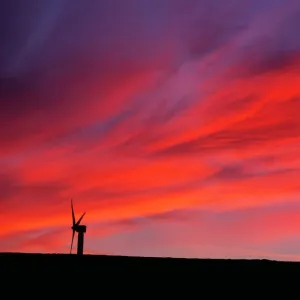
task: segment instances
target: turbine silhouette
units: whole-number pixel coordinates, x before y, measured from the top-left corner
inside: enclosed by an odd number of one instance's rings
[[[72,238],[71,243],[70,254],[72,253],[72,249],[75,232],[79,233],[78,234],[77,249],[77,255],[83,255],[84,234],[86,231],[86,225],[80,225],[80,223],[83,218],[85,214],[85,211],[76,223],[75,217],[72,199],[71,200],[72,218],[72,225],[71,230],[72,228]]]

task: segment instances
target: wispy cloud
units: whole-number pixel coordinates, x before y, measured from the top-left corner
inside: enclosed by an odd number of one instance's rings
[[[87,211],[85,220],[88,225],[87,249],[91,252],[172,256],[264,256],[288,259],[297,259],[297,239],[300,233],[296,213],[298,209],[300,160],[298,156],[300,129],[298,114],[300,107],[300,42],[298,35],[300,4],[295,0],[233,1],[185,1],[181,0],[129,1],[105,1],[85,3],[66,0],[62,2],[33,2],[25,7],[19,0],[15,6],[0,5],[0,35],[4,42],[0,52],[0,216],[3,221],[0,250],[17,250],[63,252],[69,249],[70,198],[75,198],[76,212]],[[280,248],[280,240],[288,246]]]

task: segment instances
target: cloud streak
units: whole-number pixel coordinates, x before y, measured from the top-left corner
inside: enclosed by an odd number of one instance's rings
[[[3,220],[0,251],[67,252],[69,247],[70,215],[70,198],[74,199],[76,212],[87,211],[86,220],[88,227],[86,245],[88,253],[111,253],[135,255],[199,257],[264,257],[297,261],[298,241],[300,234],[297,218],[300,186],[298,182],[300,169],[299,150],[300,125],[298,115],[300,107],[300,41],[297,35],[300,9],[298,1],[233,1],[182,1],[106,1],[86,3],[66,0],[62,2],[34,2],[23,10],[22,3],[0,10],[1,24],[0,35],[5,42],[0,52],[0,216]]]

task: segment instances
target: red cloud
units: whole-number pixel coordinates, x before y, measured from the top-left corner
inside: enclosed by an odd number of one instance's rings
[[[77,213],[87,211],[85,219],[92,240],[87,245],[87,252],[100,250],[109,253],[164,254],[188,256],[266,254],[275,257],[297,257],[292,254],[279,253],[271,243],[298,236],[300,231],[296,214],[292,209],[282,212],[268,211],[264,214],[253,214],[251,208],[263,212],[265,207],[289,202],[297,203],[299,193],[300,91],[299,52],[295,51],[278,52],[266,43],[255,42],[255,51],[246,47],[253,40],[263,41],[261,35],[255,31],[256,25],[247,30],[242,28],[236,36],[213,39],[206,45],[197,42],[197,35],[192,34],[193,45],[188,45],[186,51],[178,50],[184,57],[180,60],[171,49],[177,42],[171,38],[164,44],[161,39],[162,54],[143,60],[141,56],[115,59],[122,49],[107,50],[99,62],[93,58],[79,59],[78,54],[56,61],[39,77],[34,71],[30,80],[21,76],[17,79],[0,79],[0,99],[4,104],[0,112],[1,165],[0,186],[0,217],[2,221],[1,247],[31,251],[65,251],[68,247],[65,229],[32,235],[27,232],[43,232],[48,228],[70,228],[70,197],[75,199]],[[168,223],[124,225],[115,225],[122,220],[133,220],[184,209],[205,210],[207,216],[214,211],[221,221],[208,220]],[[222,219],[221,212],[233,212],[241,208],[248,212],[229,216],[230,221]],[[118,239],[120,234],[127,241],[124,245]],[[110,222],[110,228],[100,225],[101,222]],[[264,31],[272,30],[271,22]],[[238,215],[246,219],[237,221]],[[287,10],[280,22],[285,20]]]

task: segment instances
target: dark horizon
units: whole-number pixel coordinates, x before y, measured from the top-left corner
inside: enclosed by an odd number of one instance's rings
[[[294,276],[299,269],[300,263],[283,261],[232,259],[193,259],[171,258],[150,258],[95,255],[55,254],[7,254],[0,253],[0,262],[1,268],[6,274],[4,282],[8,281],[8,285],[3,285],[4,289],[11,289],[12,284],[19,286],[27,286],[23,293],[32,295],[37,290],[28,288],[34,283],[51,294],[65,291],[77,297],[81,294],[86,296],[99,294],[99,290],[103,294],[128,296],[137,295],[146,295],[150,298],[167,293],[168,296],[183,293],[186,299],[193,297],[201,292],[201,295],[218,295],[227,296],[240,295],[254,296],[263,295],[264,291],[269,295],[276,294],[281,290],[285,295],[294,294],[297,284],[292,284],[295,280]],[[77,282],[75,287],[69,284],[70,278]],[[37,289],[40,296],[41,289]]]
[[[210,262],[216,263],[229,262],[242,262],[257,263],[265,262],[284,263],[296,265],[300,265],[300,261],[277,260],[273,259],[261,258],[253,258],[249,257],[241,258],[233,258],[227,257],[223,258],[221,257],[217,258],[201,257],[193,257],[189,258],[183,257],[172,257],[164,256],[166,257],[156,256],[139,256],[116,254],[100,254],[92,253],[80,255],[76,253],[61,253],[51,252],[47,253],[29,252],[0,252],[0,256],[5,257],[11,257],[13,260],[13,257],[23,257],[24,259],[27,257],[68,257],[66,256],[78,257],[79,260],[82,257],[92,257],[96,258],[113,260],[116,259],[125,259],[132,260],[141,261],[145,260],[146,261],[163,261],[167,260],[176,262],[177,261],[193,263]]]

